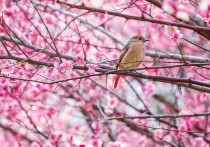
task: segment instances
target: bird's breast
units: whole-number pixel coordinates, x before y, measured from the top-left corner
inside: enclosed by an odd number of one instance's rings
[[[124,56],[121,61],[122,64],[119,66],[121,70],[122,69],[134,68],[138,67],[141,62],[144,58],[145,54],[144,47],[143,43],[136,42],[132,42],[134,43],[131,43],[128,50]]]

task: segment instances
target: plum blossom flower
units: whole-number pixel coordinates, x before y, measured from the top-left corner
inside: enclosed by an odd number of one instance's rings
[[[108,108],[113,109],[118,105],[118,100],[112,97],[107,97],[107,104]]]
[[[30,42],[33,44],[37,44],[35,43],[39,42],[39,35],[38,37],[37,33],[33,32],[30,32],[26,34],[27,39],[31,41]]]
[[[170,35],[174,33],[175,33],[178,28],[173,26],[165,26],[165,32]]]
[[[96,134],[99,133],[102,129],[102,124],[99,122],[93,122],[91,125],[91,126],[94,130],[95,135]]]
[[[155,15],[154,13],[154,18],[159,20],[163,20],[167,18],[162,14],[160,13],[156,13]],[[153,24],[155,27],[160,26],[160,24],[155,23]]]
[[[53,24],[55,22],[54,17],[50,17],[48,14],[45,19],[46,21],[46,23],[51,24]]]
[[[181,33],[178,29],[177,27],[168,26],[166,27],[165,28],[166,33],[170,35],[170,38],[172,42],[178,42],[179,43],[183,37],[183,33],[182,35]]]
[[[92,103],[85,103],[85,108],[88,112],[89,111],[93,110],[93,106]]]
[[[20,84],[21,86],[20,81],[18,81],[11,79],[6,79],[6,82],[3,84],[7,84],[4,86],[12,88],[13,92],[18,92],[20,89]]]
[[[64,62],[60,64],[56,63],[53,65],[62,73],[64,73],[72,69],[73,67],[72,63],[71,63],[68,61],[64,61]]]
[[[95,136],[91,136],[90,141],[93,147],[102,147],[102,142],[99,138]]]
[[[40,145],[36,142],[32,142],[31,146],[29,147],[40,147]]]
[[[163,14],[155,14],[154,17],[156,19],[162,20],[166,18]]]
[[[149,95],[154,93],[155,88],[154,85],[153,86],[150,82],[149,84],[147,84],[143,86],[141,86],[141,88],[144,93]]]
[[[182,35],[179,30],[175,30],[177,31],[173,34],[172,34],[170,38],[172,42],[180,42],[183,37],[183,33]]]
[[[56,108],[51,106],[51,107],[48,108],[47,116],[50,118],[52,117],[52,114],[53,116],[56,112]]]
[[[210,1],[206,0],[202,0],[199,6],[199,11],[202,16],[207,18],[210,17]]]
[[[58,143],[61,139],[63,135],[62,132],[55,132],[51,134],[49,138],[50,142],[53,144],[54,144]]]
[[[76,57],[76,63],[80,65],[86,64],[85,63],[84,56],[85,55],[81,52],[77,54]]]
[[[76,54],[80,54],[78,53],[82,52],[81,48],[77,47],[73,49],[73,53]]]
[[[191,3],[187,0],[181,0],[181,4],[185,5],[189,5],[187,4]]]
[[[97,51],[94,55],[99,62],[100,62],[104,61],[104,57],[102,53],[98,52]]]

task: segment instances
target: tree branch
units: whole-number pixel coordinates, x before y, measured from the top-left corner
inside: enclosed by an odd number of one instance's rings
[[[170,59],[174,59],[182,61],[184,60],[185,61],[195,62],[204,63],[210,63],[210,59],[208,58],[199,57],[195,56],[187,55],[181,55],[170,53],[165,53],[156,51],[156,52],[147,50],[145,54],[151,57],[162,58]],[[37,52],[39,52],[41,51],[46,54],[52,57],[57,57],[58,55],[62,58],[70,60],[75,61],[75,57],[70,56],[65,54],[60,54],[62,53],[57,54],[48,50],[35,46],[26,42],[21,42],[18,40],[14,38],[12,38],[12,40],[7,36],[1,35],[0,37],[3,41],[4,40],[15,43],[15,44],[22,45],[31,49]]]
[[[176,22],[172,22],[160,20],[149,18],[133,16],[120,13],[107,10],[100,9],[84,6],[86,5],[76,5],[68,3],[58,0],[57,2],[60,4],[61,4],[65,5],[71,8],[81,9],[82,10],[86,10],[90,12],[95,12],[100,13],[107,14],[120,17],[124,18],[128,20],[135,20],[146,21],[154,23],[162,24],[167,25],[180,27],[190,29],[196,31],[203,31],[210,32],[210,28],[206,27],[203,27],[197,26],[181,23]]]
[[[120,119],[124,118],[122,119],[143,119],[152,118],[156,119],[165,118],[177,118],[192,117],[207,116],[209,116],[210,114],[210,112],[204,112],[202,113],[186,114],[171,114],[155,115],[150,115],[134,116],[122,116],[112,117],[106,118],[109,120]]]

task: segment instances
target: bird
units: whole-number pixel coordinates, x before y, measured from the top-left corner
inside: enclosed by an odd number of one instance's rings
[[[143,36],[137,35],[136,35],[132,37],[123,48],[119,57],[118,60],[116,68],[117,70],[120,69],[134,69],[138,67],[144,59],[145,55],[145,50],[144,43],[150,40],[146,40]],[[113,89],[116,89],[120,79],[121,75],[117,75],[117,77],[115,79]]]

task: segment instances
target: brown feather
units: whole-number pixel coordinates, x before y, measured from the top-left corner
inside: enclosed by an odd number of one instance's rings
[[[115,90],[116,89],[121,76],[119,75],[118,74],[115,80],[113,89]]]
[[[122,50],[117,63],[116,69],[118,69],[119,66],[122,59],[128,50],[130,44],[128,42]]]

